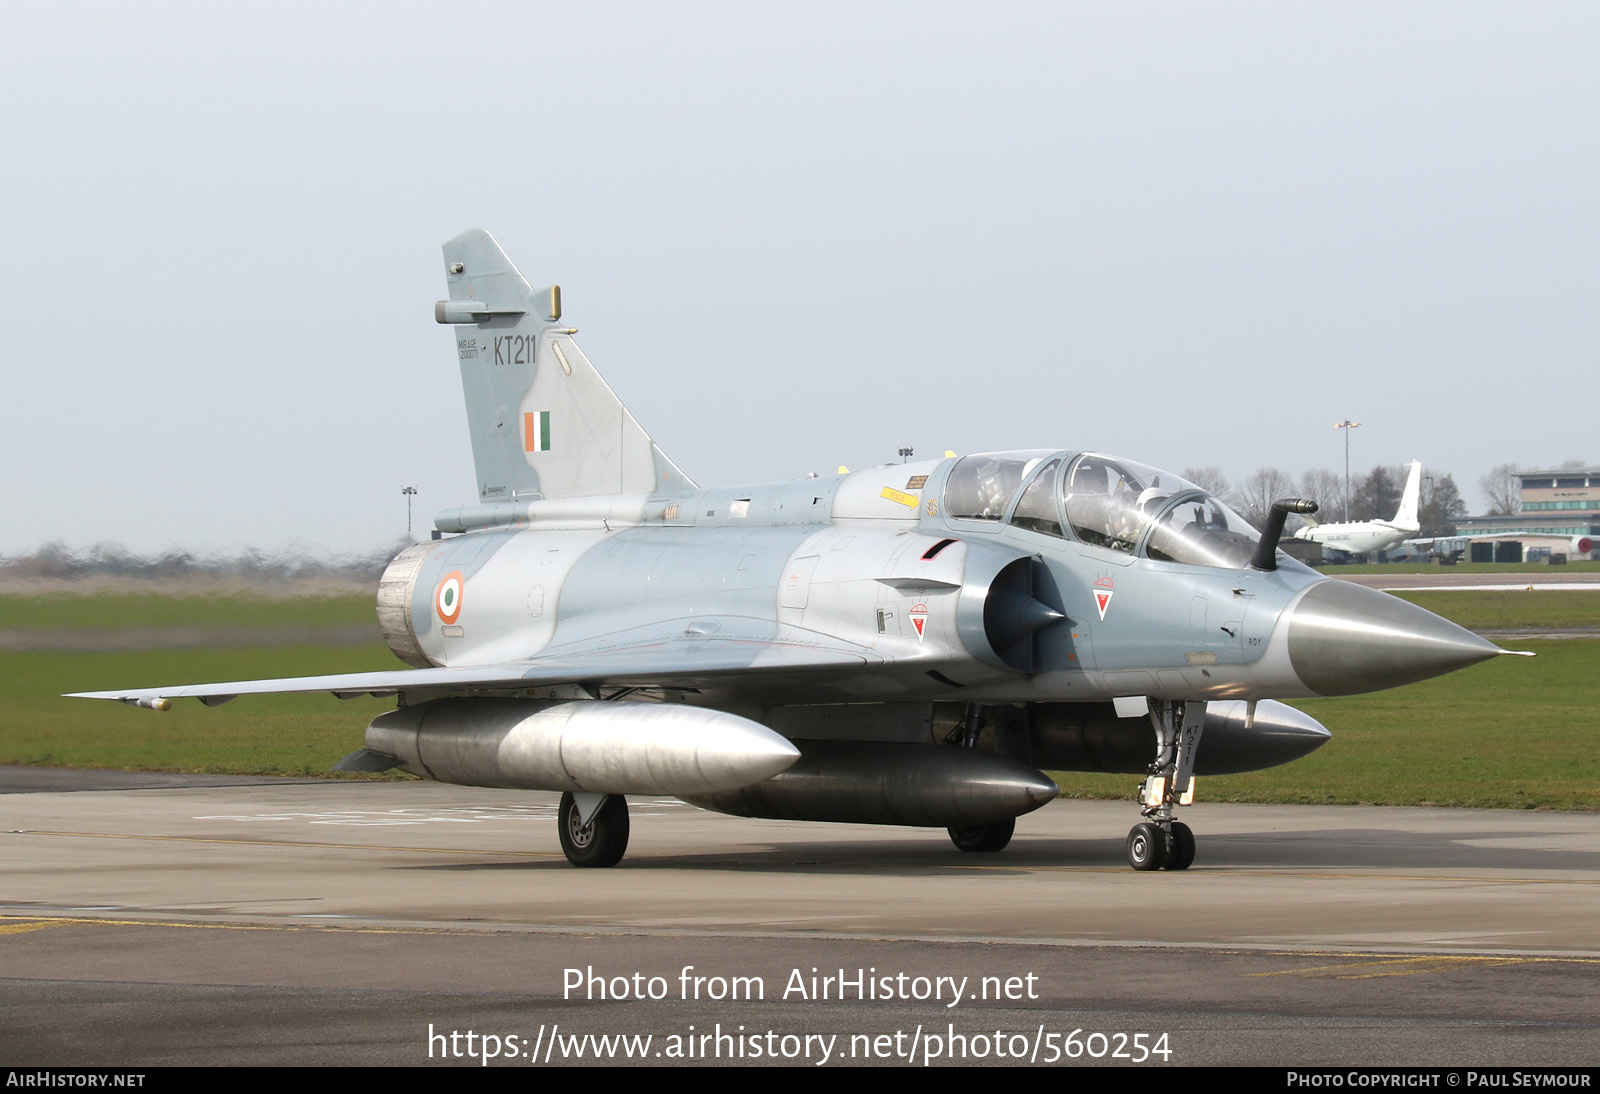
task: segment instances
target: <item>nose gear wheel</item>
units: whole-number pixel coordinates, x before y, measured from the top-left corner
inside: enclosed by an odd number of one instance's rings
[[[1188,825],[1172,819],[1176,808],[1191,790],[1192,774],[1206,712],[1206,702],[1150,701],[1150,717],[1157,735],[1157,754],[1141,792],[1146,820],[1131,829],[1126,842],[1127,861],[1137,871],[1182,871],[1192,866],[1196,851],[1195,837]]]
[[[1167,835],[1158,825],[1148,822],[1143,822],[1133,827],[1127,838],[1126,849],[1129,863],[1137,871],[1153,871],[1161,869],[1167,862]]]

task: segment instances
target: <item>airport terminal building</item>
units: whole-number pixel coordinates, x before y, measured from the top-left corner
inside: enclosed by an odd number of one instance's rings
[[[1516,471],[1520,482],[1521,512],[1513,515],[1466,516],[1458,522],[1458,536],[1482,543],[1521,543],[1523,556],[1564,554],[1571,558],[1593,558],[1600,539],[1600,467]]]

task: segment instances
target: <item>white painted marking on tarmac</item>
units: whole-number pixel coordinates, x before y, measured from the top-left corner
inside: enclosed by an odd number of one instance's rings
[[[1592,582],[1541,582],[1540,581],[1508,584],[1466,584],[1384,587],[1380,591],[1389,592],[1476,591],[1581,591],[1600,591],[1600,583]]]
[[[471,824],[551,820],[557,816],[558,804],[551,803],[516,806],[483,807],[405,808],[378,810],[289,811],[239,814],[218,814],[198,816],[194,820],[250,823],[297,822],[316,825],[371,826],[409,826],[435,824]],[[671,799],[629,800],[630,815],[653,816],[691,807]]]
[[[557,814],[556,806],[528,806],[522,807],[437,809],[343,810],[304,812],[297,811],[250,814],[226,814],[197,816],[196,821],[231,821],[241,823],[300,822],[323,825],[382,826],[402,826],[432,824],[472,824],[492,822],[533,820],[553,818]]]

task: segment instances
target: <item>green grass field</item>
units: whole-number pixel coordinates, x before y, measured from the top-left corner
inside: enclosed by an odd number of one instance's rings
[[[1314,804],[1392,804],[1592,810],[1600,808],[1600,753],[1595,748],[1595,711],[1600,695],[1600,640],[1558,640],[1514,644],[1539,654],[1535,659],[1503,657],[1447,676],[1389,691],[1335,699],[1301,700],[1292,704],[1321,721],[1333,734],[1332,740],[1310,756],[1279,768],[1200,780],[1198,800]],[[1126,797],[1137,787],[1139,776],[1062,773],[1056,778],[1066,797]]]
[[[1486,591],[1467,589],[1399,593],[1393,594],[1466,627],[1475,629],[1515,627],[1600,627],[1600,593],[1587,591],[1549,590],[1514,591]]]
[[[1600,560],[1577,560],[1567,564],[1552,566],[1543,562],[1503,563],[1461,563],[1447,567],[1425,562],[1344,564],[1324,566],[1318,571],[1333,577],[1371,574],[1392,575],[1421,574],[1441,574],[1451,576],[1470,574],[1506,574],[1557,575],[1568,572],[1587,574],[1600,574]]]
[[[393,667],[397,663],[381,642],[369,647],[298,647],[209,651],[8,654],[0,699],[6,712],[0,735],[0,762],[58,766],[248,774],[325,775],[340,757],[361,747],[365,724],[393,703],[367,698],[340,701],[325,695],[247,697],[211,709],[191,700],[176,703],[170,712],[157,712],[112,703],[58,698],[59,693],[110,687],[351,672]]]
[[[372,597],[342,596],[311,597],[225,596],[172,597],[145,593],[108,593],[99,595],[0,596],[0,630],[44,630],[56,628],[114,630],[148,627],[197,626],[221,626],[253,628],[283,625],[326,627],[360,623],[372,624],[374,640],[378,640],[374,602]]]
[[[378,638],[371,601],[363,597],[227,598],[104,594],[94,596],[0,597],[0,631],[13,634],[94,633],[201,626],[235,629],[237,648],[5,653],[0,683],[0,763],[285,775],[325,774],[338,757],[361,747],[364,725],[391,704],[375,699],[341,701],[325,696],[251,696],[211,709],[186,700],[165,714],[107,703],[58,698],[62,692],[201,681],[351,672],[399,666]],[[1600,694],[1600,640],[1571,639],[1506,644],[1537,651],[1536,659],[1502,658],[1436,680],[1371,695],[1296,703],[1331,729],[1334,739],[1312,756],[1281,768],[1202,781],[1200,800],[1272,802],[1421,804],[1590,810],[1600,808],[1600,754],[1594,747],[1594,713]],[[1407,599],[1473,627],[1600,625],[1600,592],[1451,591],[1404,594]],[[371,622],[374,640],[368,645],[250,645],[249,635],[279,626],[346,627]],[[1062,773],[1058,778],[1067,796],[1130,797],[1138,777]]]
[[[324,775],[338,758],[361,747],[365,724],[393,704],[377,699],[337,700],[327,696],[265,696],[242,699],[212,709],[188,700],[165,712],[59,697],[63,692],[207,681],[350,672],[400,667],[379,637],[372,600],[364,597],[179,597],[113,593],[90,596],[0,596],[0,631],[45,636],[68,632],[88,640],[131,630],[204,627],[231,632],[233,648],[4,653],[0,693],[0,763],[246,774]],[[371,625],[372,641],[366,645],[250,645],[251,637],[287,625],[315,628],[362,626]]]

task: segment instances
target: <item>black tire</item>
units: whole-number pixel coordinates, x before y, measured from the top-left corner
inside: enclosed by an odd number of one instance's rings
[[[951,827],[947,829],[950,838],[956,848],[964,852],[996,852],[1005,848],[1012,838],[1016,822],[1013,818],[991,824],[966,827]]]
[[[588,827],[580,823],[580,813],[574,795],[569,792],[563,794],[558,813],[558,834],[562,849],[569,862],[575,867],[612,867],[623,858],[629,839],[629,818],[625,797],[618,795],[608,795]]]
[[[1196,841],[1191,828],[1182,822],[1173,822],[1171,829],[1171,842],[1167,861],[1165,866],[1167,870],[1184,870],[1189,868],[1194,860],[1196,849]]]
[[[1167,836],[1158,825],[1144,821],[1131,829],[1126,842],[1126,851],[1129,864],[1137,871],[1154,871],[1162,868],[1168,857]]]

